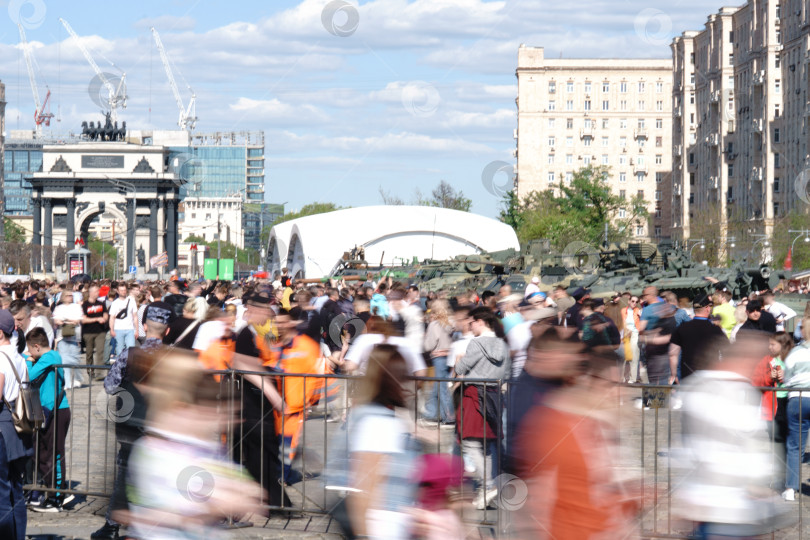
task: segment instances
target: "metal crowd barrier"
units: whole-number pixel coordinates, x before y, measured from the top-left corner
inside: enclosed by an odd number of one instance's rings
[[[681,520],[674,510],[673,493],[680,481],[673,465],[671,449],[679,444],[681,411],[672,408],[672,392],[682,392],[676,386],[618,385],[618,438],[625,452],[615,464],[617,472],[636,476],[640,486],[641,506],[638,524],[643,538],[683,538],[691,532],[692,524]],[[360,377],[333,374],[319,375],[236,371],[214,372],[221,375],[222,395],[229,396],[228,424],[223,437],[231,457],[236,463],[244,463],[245,455],[233,455],[233,440],[243,420],[240,415],[244,401],[244,375],[260,375],[264,384],[279,385],[282,397],[289,378],[304,378],[302,399],[307,400],[307,381],[318,380],[337,388],[331,397],[306,407],[300,437],[299,452],[293,467],[306,475],[303,481],[292,486],[262,485],[265,490],[275,490],[290,497],[293,506],[265,506],[268,511],[329,514],[328,499],[322,476],[330,447],[336,436],[350,437],[342,421],[352,405],[352,388]],[[116,455],[115,424],[127,415],[120,400],[113,408],[100,380],[86,388],[67,390],[72,418],[66,441],[66,479],[70,482],[67,489],[41,485],[35,474],[26,488],[49,492],[57,491],[79,495],[107,497],[111,495],[116,472]],[[465,457],[457,441],[456,430],[427,427],[420,422],[420,410],[429,384],[458,383],[458,379],[419,377],[407,381],[415,397],[409,401],[408,420],[414,434],[425,437],[424,452],[454,453]],[[484,511],[465,509],[461,517],[468,524],[473,523],[485,536],[508,537],[513,533],[514,519],[526,501],[496,501],[495,507]],[[464,383],[501,387],[503,399],[497,402],[498,416],[505,431],[504,407],[514,386],[500,381],[465,379]],[[808,504],[797,494],[798,527],[790,537],[803,538],[803,520]],[[274,413],[265,399],[260,415],[269,422],[257,424],[259,430],[270,429],[269,415]],[[59,367],[85,371],[105,371],[111,366],[63,365]],[[522,480],[499,471],[495,484],[502,487],[509,483]],[[504,438],[496,445],[493,463],[503,465]],[[650,410],[636,409],[635,402],[645,393],[651,404]],[[463,485],[460,497],[469,499],[472,494],[470,485]],[[459,426],[463,421],[465,410],[462,405],[456,419]],[[263,465],[267,460],[262,432],[261,452]],[[783,462],[772,445],[774,463]],[[773,485],[776,491],[781,493],[782,485]],[[281,444],[282,454],[288,450],[286,444]],[[768,393],[779,389],[763,388]],[[785,537],[777,533],[772,538]]]

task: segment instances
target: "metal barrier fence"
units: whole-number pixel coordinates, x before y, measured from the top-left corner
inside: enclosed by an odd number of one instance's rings
[[[245,464],[250,457],[244,439],[246,435],[258,438],[262,469],[257,479],[266,491],[275,490],[281,501],[286,493],[291,505],[266,505],[267,510],[284,512],[293,511],[321,514],[329,513],[330,496],[325,489],[323,473],[331,449],[339,437],[350,437],[343,421],[352,404],[353,387],[359,378],[345,375],[311,375],[240,371],[219,372],[222,395],[227,397],[229,422],[222,437],[234,462]],[[676,405],[678,389],[669,386],[619,385],[617,404],[617,435],[623,451],[615,465],[617,473],[638,478],[642,502],[638,525],[644,538],[682,538],[691,532],[692,524],[682,520],[675,510],[673,494],[682,479],[673,463],[672,448],[679,446],[681,412]],[[66,441],[66,478],[69,482],[67,489],[42,484],[35,474],[27,489],[92,496],[111,496],[116,475],[115,424],[127,420],[132,412],[131,397],[119,394],[113,399],[106,394],[101,382],[97,381],[84,388],[67,390],[72,418]],[[264,479],[264,469],[272,459],[265,446],[275,435],[273,410],[265,400],[261,401],[258,418],[246,418],[241,414],[246,405],[246,376],[261,376],[262,385],[274,385],[284,396],[289,384],[301,384],[302,400],[307,404],[300,418],[284,415],[281,430],[288,419],[302,423],[293,467],[304,474],[303,481],[290,486]],[[492,474],[489,463],[484,459],[484,478],[495,477],[494,484],[501,489],[492,506],[482,511],[463,504],[462,517],[466,524],[476,526],[484,536],[503,537],[514,533],[515,519],[527,502],[528,491],[522,479],[502,471],[504,445],[502,440],[492,448],[492,462],[498,475]],[[453,453],[467,459],[472,456],[458,443],[457,430],[424,424],[419,418],[429,384],[455,384],[457,380],[423,376],[407,382],[413,395],[408,404],[407,422],[426,453]],[[463,383],[499,388],[503,397],[496,404],[498,422],[506,429],[505,410],[515,386],[497,381],[466,379]],[[803,538],[803,516],[808,506],[799,495],[796,507],[798,526],[790,530],[788,537]],[[316,403],[308,397],[308,383],[330,390]],[[75,370],[105,371],[110,366],[86,366],[62,365]],[[470,484],[464,484],[459,498],[470,500],[474,494]],[[777,445],[772,445],[773,463],[784,464]],[[460,426],[469,412],[462,404],[456,421]],[[282,439],[279,460],[290,450],[289,444]],[[650,409],[636,407],[642,396],[650,405]],[[485,452],[491,446],[481,440]],[[764,392],[775,392],[775,388],[764,388]],[[774,484],[778,493],[783,486]]]

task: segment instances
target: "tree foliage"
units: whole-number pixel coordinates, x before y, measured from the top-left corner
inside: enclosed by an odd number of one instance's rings
[[[471,199],[465,197],[461,190],[457,190],[446,181],[441,180],[437,186],[432,191],[429,197],[424,195],[417,187],[414,191],[411,204],[418,206],[426,206],[451,209],[469,212],[472,205]],[[379,192],[384,205],[402,205],[406,204],[403,199],[385,190],[380,185]]]
[[[344,208],[331,203],[326,203],[316,202],[303,206],[298,212],[290,212],[278,218],[272,223],[270,227],[274,226],[281,223],[302,217],[335,211]]]
[[[648,217],[645,200],[637,196],[629,200],[613,192],[608,182],[609,168],[588,166],[575,172],[570,183],[561,183],[553,188],[542,192],[531,192],[521,199],[512,191],[504,195],[499,219],[515,228],[520,242],[543,238],[549,240],[553,248],[560,250],[572,242],[580,241],[595,245],[601,245],[606,223],[608,227],[609,242],[616,243],[632,238],[634,225],[645,223]]]
[[[22,227],[17,224],[7,217],[3,217],[4,227],[4,241],[9,242],[21,243],[25,242],[25,233]]]
[[[235,263],[237,270],[248,269],[248,264],[250,269],[261,264],[259,252],[251,248],[238,248],[238,259],[237,256],[237,246],[229,242],[224,241],[220,241],[219,249],[221,259],[236,259]],[[184,241],[208,247],[208,258],[217,258],[217,240],[206,241],[202,236],[190,235]]]

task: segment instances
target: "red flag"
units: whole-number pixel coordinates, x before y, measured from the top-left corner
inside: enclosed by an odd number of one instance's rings
[[[790,247],[784,262],[784,270],[791,271],[792,271],[792,247]]]

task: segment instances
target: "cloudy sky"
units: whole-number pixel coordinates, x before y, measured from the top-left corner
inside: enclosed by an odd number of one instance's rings
[[[16,23],[23,25],[35,55],[40,94],[51,88],[56,132],[77,131],[82,120],[93,119],[100,109],[88,91],[95,74],[58,19],[67,19],[105,73],[126,73],[128,108],[119,115],[131,129],[172,129],[179,114],[149,29],[156,26],[172,61],[183,100],[188,103],[190,84],[197,96],[198,131],[263,130],[266,136],[266,200],[286,203],[289,211],[318,200],[351,207],[381,203],[379,189],[409,201],[417,188],[426,195],[441,180],[446,180],[473,200],[473,212],[495,217],[500,203],[493,187],[509,181],[505,173],[482,179],[501,162],[513,164],[517,49],[519,45],[544,46],[549,57],[669,57],[669,40],[686,29],[702,29],[708,15],[725,3],[716,0],[660,2],[625,0],[583,0],[572,6],[566,2],[457,0],[312,0],[296,1],[146,0],[108,4],[75,0],[0,0],[8,14],[0,12],[0,78],[6,84],[7,129],[32,129],[34,106]]]

